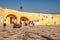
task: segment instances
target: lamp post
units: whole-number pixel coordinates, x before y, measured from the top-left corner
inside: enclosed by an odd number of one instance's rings
[[[22,11],[23,7],[21,5],[20,7],[20,11]]]

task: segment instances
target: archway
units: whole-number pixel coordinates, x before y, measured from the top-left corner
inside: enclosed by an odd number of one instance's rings
[[[23,16],[19,19],[23,21],[27,21],[30,20],[26,17]]]
[[[20,19],[20,23],[22,21],[28,21],[30,20],[26,17],[22,16]]]
[[[11,14],[10,14],[6,16],[6,18],[9,17],[10,23],[11,24],[15,22],[16,24],[17,20],[17,17],[15,15]]]

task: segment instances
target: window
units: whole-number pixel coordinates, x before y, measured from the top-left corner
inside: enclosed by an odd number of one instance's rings
[[[51,18],[53,19],[53,15]]]
[[[44,20],[42,17],[42,22]]]

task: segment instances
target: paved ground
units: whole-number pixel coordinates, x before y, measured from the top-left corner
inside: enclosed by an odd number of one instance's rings
[[[33,27],[28,26],[24,26],[20,28],[12,28],[11,24],[10,26],[9,24],[6,29],[2,28],[0,28],[0,40],[60,40],[60,26],[31,26]]]

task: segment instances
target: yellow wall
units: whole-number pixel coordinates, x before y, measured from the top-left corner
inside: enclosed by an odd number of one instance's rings
[[[37,13],[27,12],[23,12],[10,9],[5,9],[3,15],[1,14],[3,16],[3,20],[7,19],[6,20],[6,23],[9,24],[10,24],[9,16],[8,18],[7,15],[12,14],[16,16],[17,18],[17,23],[19,24],[20,23],[20,19],[22,16],[26,17],[30,20],[32,21],[33,20],[38,20],[40,21],[36,22],[36,25],[60,25],[60,14],[49,14]],[[56,24],[53,23],[56,22]],[[6,19],[6,17],[7,17],[7,18]],[[53,17],[53,18],[52,19],[52,17]]]
[[[3,26],[4,15],[4,11],[5,9],[1,7],[0,8],[0,27],[2,25]]]

